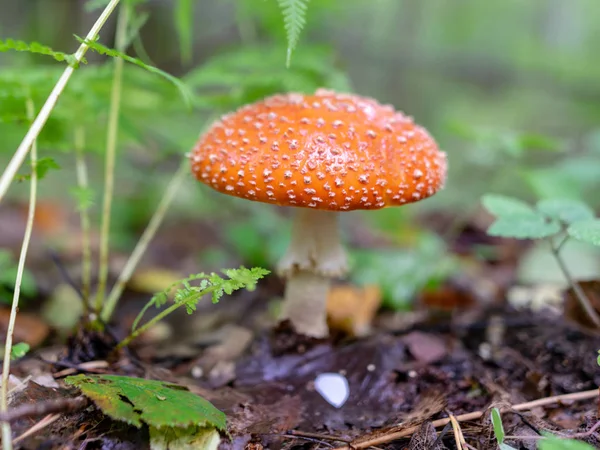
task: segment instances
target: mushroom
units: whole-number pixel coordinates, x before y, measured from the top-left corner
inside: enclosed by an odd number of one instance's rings
[[[440,151],[432,137],[409,117],[370,98],[320,89],[313,95],[293,93],[272,96],[244,107],[221,118],[202,136],[190,156],[192,170],[197,179],[222,193],[274,205],[297,207],[290,246],[278,265],[278,272],[287,280],[281,319],[288,319],[297,333],[318,338],[327,336],[326,300],[332,278],[339,277],[347,272],[347,257],[340,239],[338,224],[338,212],[375,209],[412,203],[433,195],[444,186],[447,165],[446,154]]]

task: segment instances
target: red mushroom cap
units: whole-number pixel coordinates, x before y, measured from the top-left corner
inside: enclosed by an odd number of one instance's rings
[[[443,187],[446,176],[446,156],[425,129],[413,123],[411,118],[370,98],[318,89],[315,95],[290,94],[273,96],[246,106],[216,122],[200,139],[191,155],[192,169],[197,179],[220,192],[252,200],[286,206],[309,207],[318,209],[338,211],[362,209],[376,209],[418,201],[434,194]]]

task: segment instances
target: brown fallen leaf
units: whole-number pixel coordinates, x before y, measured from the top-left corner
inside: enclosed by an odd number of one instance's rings
[[[329,325],[331,329],[340,331],[348,334],[352,336],[364,336],[369,333],[374,318],[381,304],[382,299],[379,287],[374,285],[368,285],[361,287],[349,285],[334,286],[330,292],[327,301],[327,310]]]
[[[447,350],[446,343],[442,338],[432,334],[417,331],[413,331],[402,338],[402,341],[407,345],[408,349],[414,358],[420,363],[424,365],[431,364],[440,360],[447,355]]]
[[[33,348],[39,346],[46,338],[50,332],[50,328],[47,323],[42,320],[39,316],[26,313],[18,313],[16,318],[13,339],[14,342],[24,342],[28,344]],[[0,332],[2,335],[6,334],[10,315],[10,308],[0,308]]]

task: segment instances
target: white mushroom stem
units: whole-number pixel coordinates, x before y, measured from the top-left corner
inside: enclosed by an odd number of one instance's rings
[[[291,244],[278,265],[279,274],[287,279],[284,302],[281,317],[290,321],[297,333],[313,337],[325,337],[328,333],[326,318],[326,304],[331,278],[338,277],[347,273],[347,255],[341,243],[338,226],[338,213],[334,212],[302,208],[297,211],[292,230]]]

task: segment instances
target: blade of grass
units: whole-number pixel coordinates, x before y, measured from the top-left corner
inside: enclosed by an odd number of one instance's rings
[[[109,241],[112,203],[114,190],[114,173],[116,152],[118,133],[124,60],[118,57],[114,62],[114,70],[107,133],[107,139],[105,161],[105,182],[104,187],[100,242],[98,287],[96,295],[95,312],[100,315],[105,294],[108,275],[109,255]],[[128,37],[127,33],[130,9],[128,4],[124,3],[120,8],[116,27],[115,46],[118,51],[124,52]]]
[[[51,92],[47,99],[16,151],[0,178],[0,203],[9,188],[16,174],[26,157],[33,143],[37,138],[44,126],[74,72],[76,65],[73,64],[68,66],[64,71]],[[100,30],[121,0],[111,0],[105,8],[86,36],[86,41],[92,41],[96,39]],[[81,62],[85,54],[89,48],[89,44],[84,41],[79,47],[74,55],[75,60],[77,63]]]
[[[82,233],[82,291],[84,302],[84,314],[87,316],[89,312],[90,303],[89,305],[91,286],[91,256],[90,233],[90,221],[88,207],[84,207],[79,204],[80,222]],[[84,191],[89,189],[88,175],[87,166],[84,155],[85,139],[85,131],[83,127],[79,126],[75,130],[74,142],[75,152],[76,175],[78,188]]]
[[[35,214],[37,189],[37,172],[36,168],[37,160],[37,152],[36,141],[33,140],[30,156],[31,162],[30,195],[28,215],[18,263],[14,292],[7,330],[0,390],[0,412],[6,412],[8,408],[8,386],[11,358],[11,352],[13,341],[13,335],[20,294],[20,290],[25,266],[26,257],[32,233]],[[4,422],[2,425],[2,446],[3,450],[12,450],[12,432],[10,423]],[[33,102],[30,100],[27,101],[27,114],[31,121],[33,121],[35,113]]]
[[[184,158],[179,168],[171,180],[163,196],[152,217],[120,274],[117,281],[109,295],[102,311],[101,318],[104,322],[108,322],[127,283],[130,279],[136,267],[162,222],[169,207],[176,194],[178,189],[188,172],[189,168],[188,158]]]

